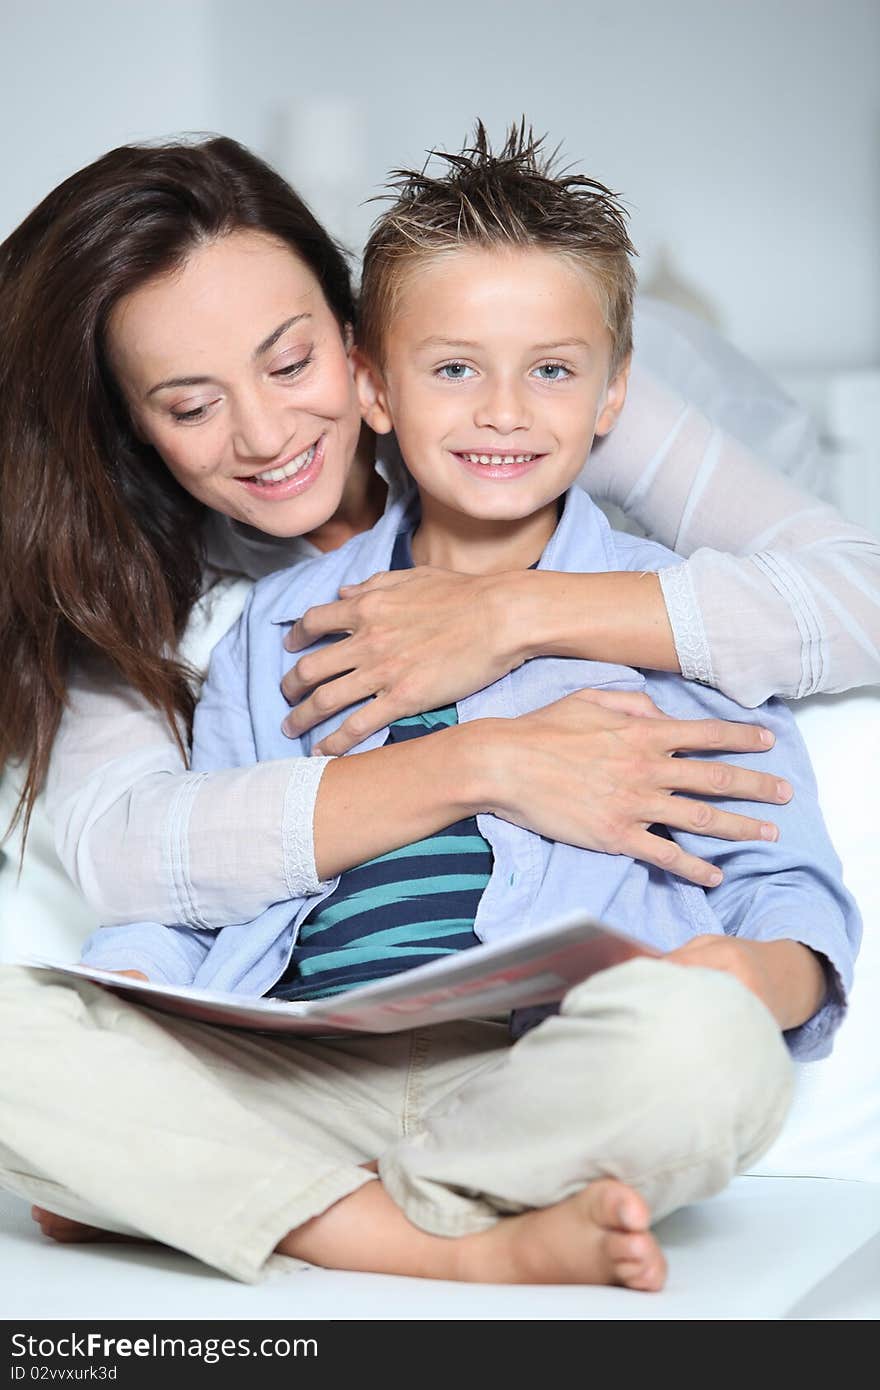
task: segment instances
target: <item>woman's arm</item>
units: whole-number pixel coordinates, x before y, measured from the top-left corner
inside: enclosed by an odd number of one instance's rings
[[[452,823],[465,814],[497,809],[511,819],[581,845],[656,862],[699,882],[708,882],[712,867],[647,830],[660,820],[726,838],[760,837],[761,822],[717,812],[700,798],[726,790],[733,796],[775,804],[786,798],[773,777],[669,756],[674,749],[753,750],[762,747],[758,731],[748,726],[699,722],[690,724],[650,716],[651,704],[638,695],[592,697],[584,692],[519,720],[468,724],[402,745],[344,759],[296,758],[208,772],[187,772],[167,725],[139,696],[98,670],[76,676],[53,753],[45,796],[59,857],[103,924],[148,920],[214,928],[253,918],[273,901],[318,891],[323,878]]]
[[[755,706],[774,693],[792,697],[880,682],[880,542],[758,460],[748,447],[716,426],[651,373],[634,366],[626,409],[615,431],[597,445],[582,478],[595,497],[615,503],[652,536],[689,559],[685,565],[661,572],[661,581],[682,675],[717,687],[743,705]],[[664,660],[638,663],[669,669]],[[644,617],[651,623],[650,603]]]
[[[103,924],[150,920],[201,927],[248,919],[279,898],[316,891],[318,884],[310,829],[316,789],[325,763],[320,759],[298,759],[202,774],[187,771],[181,753],[163,717],[106,669],[80,670],[71,681],[69,699],[54,746],[45,790],[46,806],[60,860]]]

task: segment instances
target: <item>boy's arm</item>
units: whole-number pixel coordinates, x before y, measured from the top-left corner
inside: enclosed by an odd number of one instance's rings
[[[760,757],[761,767],[789,780],[795,792],[790,802],[773,812],[780,831],[777,842],[712,842],[689,832],[672,831],[675,840],[690,850],[695,843],[725,873],[721,886],[707,891],[707,901],[725,930],[725,938],[699,936],[671,955],[685,964],[730,970],[765,1001],[782,1027],[794,1055],[801,1059],[825,1056],[844,1011],[861,932],[860,914],[842,882],[840,865],[821,816],[815,780],[803,742],[786,707],[773,701],[753,713],[740,710],[722,695],[676,678],[659,675],[648,679],[649,692],[661,708],[678,717],[703,716],[759,722],[776,734],[775,747]],[[734,755],[729,760],[755,766],[751,754]]]

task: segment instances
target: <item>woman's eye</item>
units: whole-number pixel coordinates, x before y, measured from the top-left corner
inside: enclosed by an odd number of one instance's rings
[[[272,372],[273,376],[289,379],[298,375],[313,361],[313,357],[309,355],[304,358],[279,368]]]
[[[444,365],[438,369],[438,374],[442,379],[459,381],[467,378],[467,374],[473,375],[473,369],[465,364],[460,362],[452,362]]]
[[[206,403],[188,411],[178,412],[173,410],[170,412],[173,420],[178,423],[186,423],[200,420],[206,416],[209,405]]]
[[[569,369],[560,363],[545,363],[535,369],[539,379],[544,381],[553,382],[565,379],[571,375]]]

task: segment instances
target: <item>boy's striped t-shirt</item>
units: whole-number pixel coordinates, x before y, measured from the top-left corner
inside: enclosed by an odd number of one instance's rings
[[[306,999],[334,994],[479,944],[474,928],[477,908],[492,871],[492,852],[471,816],[435,834],[374,859],[343,873],[335,890],[303,921],[288,968],[269,994],[286,999]],[[389,729],[388,743],[408,741],[457,723],[455,705],[396,721]],[[411,567],[408,535],[400,535],[395,545],[390,569]]]

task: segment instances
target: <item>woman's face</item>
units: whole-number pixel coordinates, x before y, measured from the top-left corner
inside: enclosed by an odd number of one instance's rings
[[[195,249],[179,270],[149,282],[116,304],[108,324],[108,356],[139,435],[156,449],[180,484],[206,505],[273,536],[303,535],[323,525],[341,506],[361,426],[349,348],[312,272],[284,243],[258,231],[238,230]]]

